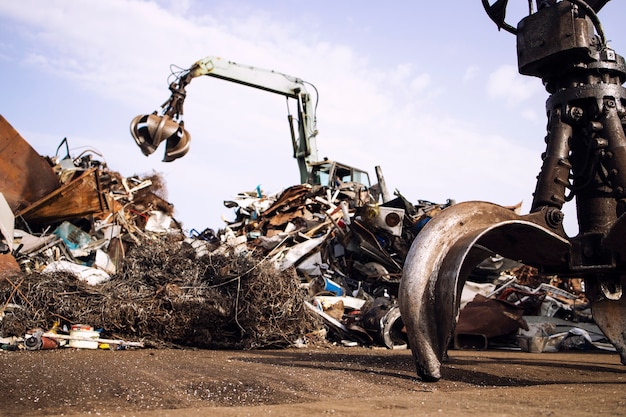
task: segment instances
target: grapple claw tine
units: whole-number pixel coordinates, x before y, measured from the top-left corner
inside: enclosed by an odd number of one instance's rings
[[[518,215],[511,210],[498,205],[484,202],[466,202],[448,208],[433,218],[417,236],[407,256],[399,291],[399,304],[418,374],[424,381],[437,381],[441,376],[440,368],[455,326],[461,290],[469,274],[476,265],[494,253],[531,264],[540,263],[556,265],[566,263],[570,245],[566,239]]]
[[[414,241],[406,259],[399,290],[399,302],[401,314],[406,327],[410,346],[415,360],[418,375],[425,381],[435,381],[441,378],[440,369],[453,328],[458,308],[456,304],[457,292],[457,277],[450,274],[450,269],[441,269],[442,265],[453,257],[455,245],[464,238],[493,223],[494,219],[491,213],[498,207],[497,211],[507,215],[507,219],[515,216],[513,212],[492,204],[479,202],[469,202],[455,205],[443,211],[426,224]]]
[[[608,278],[599,276],[594,279],[585,280],[585,293],[590,302],[593,319],[596,324],[615,348],[620,356],[621,363],[626,365],[626,299],[620,291],[626,284],[626,276]],[[618,289],[608,293],[609,288]],[[607,282],[607,279],[614,282]]]

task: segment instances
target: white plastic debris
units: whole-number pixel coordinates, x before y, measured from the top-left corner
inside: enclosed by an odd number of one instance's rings
[[[9,250],[13,250],[14,228],[14,224],[15,218],[12,211],[3,194],[0,191],[0,235],[3,235]]]
[[[94,264],[96,267],[104,271],[109,274],[116,274],[116,266],[108,255],[108,254],[101,250],[102,249],[97,249],[96,252]]]
[[[169,231],[172,220],[172,217],[161,211],[156,210],[151,212],[151,214],[146,223],[145,230],[157,233],[165,233]]]
[[[292,266],[300,259],[305,255],[310,253],[314,249],[325,241],[326,235],[320,237],[304,241],[292,247],[285,253],[283,258],[279,261],[277,266],[279,270],[283,271]]]
[[[46,266],[42,272],[44,273],[63,272],[71,273],[79,279],[86,282],[91,285],[97,285],[110,279],[110,276],[104,271],[96,268],[80,265],[64,260],[60,260],[51,263]]]
[[[323,263],[320,251],[316,251],[316,252],[308,256],[297,265],[296,269],[297,271],[305,273],[310,276],[318,276],[322,274],[320,267]]]

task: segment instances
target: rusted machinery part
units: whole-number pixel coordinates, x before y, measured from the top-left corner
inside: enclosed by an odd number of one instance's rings
[[[619,253],[622,259],[626,259],[626,242],[623,237],[626,236],[626,214],[624,214],[618,218],[604,238],[602,244],[607,248],[617,253]]]
[[[459,294],[471,270],[484,259],[495,253],[533,265],[550,265],[554,267],[565,267],[570,245],[567,239],[501,206],[485,202],[464,202],[446,209],[428,223],[416,238],[407,256],[399,291],[399,305],[416,365],[418,375],[425,381],[436,381],[441,378],[440,367],[453,331],[457,315]]]
[[[489,0],[482,0],[482,3],[485,10],[490,19],[497,25],[499,29],[503,29],[512,34],[517,35],[518,29],[505,21],[508,0],[497,0],[491,4]],[[584,9],[587,14],[592,21],[600,38],[601,45],[606,45],[606,40],[603,29],[597,14],[609,0],[567,0],[567,1]]]

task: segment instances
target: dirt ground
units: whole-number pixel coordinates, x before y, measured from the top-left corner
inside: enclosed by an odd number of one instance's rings
[[[536,354],[517,351],[450,351],[450,360],[443,368],[443,379],[436,383],[423,383],[415,377],[410,351],[380,349],[333,347],[329,348],[246,351],[173,350],[166,349],[100,350],[61,349],[37,351],[0,352],[0,370],[3,378],[0,387],[0,416],[102,415],[121,416],[258,416],[267,414],[285,416],[435,416],[611,416],[626,415],[626,367],[621,365],[617,354],[592,352],[544,353]]]

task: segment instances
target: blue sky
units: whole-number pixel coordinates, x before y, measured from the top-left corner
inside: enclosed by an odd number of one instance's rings
[[[167,80],[171,64],[186,68],[199,59],[210,55],[299,77],[315,85],[320,97],[317,115],[319,154],[365,169],[373,176],[376,164],[381,166],[388,186],[399,191],[411,201],[482,200],[510,206],[523,200],[523,211],[527,213],[544,149],[545,124],[544,105],[547,96],[538,79],[518,75],[514,37],[496,27],[485,15],[480,1],[444,2],[390,1],[386,3],[337,1],[150,1],[26,0],[0,3],[0,67],[3,73],[0,112],[41,155],[54,155],[61,140],[67,136],[74,157],[89,148],[101,153],[110,168],[126,176],[160,171],[168,184],[168,198],[186,229],[220,228],[222,214],[231,219],[233,214],[222,202],[260,185],[266,193],[275,193],[299,181],[297,165],[291,154],[284,97],[208,77],[196,78],[188,88],[184,122],[193,139],[187,156],[171,163],[162,163],[163,148],[145,158],[129,134],[129,123],[136,115],[155,111],[169,95]],[[613,0],[600,12],[609,45],[622,55],[626,53],[623,3]],[[511,23],[516,23],[527,1],[512,1]],[[567,231],[576,232],[573,206],[566,209]]]

